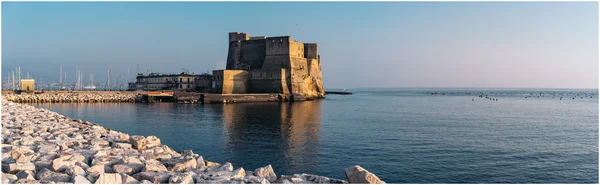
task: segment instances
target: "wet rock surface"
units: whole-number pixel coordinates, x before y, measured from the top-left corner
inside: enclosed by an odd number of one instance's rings
[[[131,136],[127,134],[111,130],[89,122],[70,118],[48,110],[22,104],[11,102],[3,94],[2,101],[2,141],[2,183],[24,183],[28,184],[49,183],[97,184],[168,183],[182,184],[247,183],[260,184],[283,183],[293,184],[334,183],[348,183],[348,181],[307,174],[282,175],[278,177],[271,165],[248,171],[240,167],[235,168],[230,162],[219,163],[207,161],[201,156],[190,150],[179,153],[161,143],[160,139],[154,136]],[[346,168],[346,173],[351,183],[382,183],[377,177],[363,169],[351,167],[350,171]]]

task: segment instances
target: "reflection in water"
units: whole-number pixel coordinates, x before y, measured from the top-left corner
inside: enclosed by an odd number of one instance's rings
[[[226,104],[222,106],[223,110],[223,124],[226,137],[226,146],[232,153],[232,161],[243,163],[250,157],[264,158],[266,155],[276,161],[271,162],[276,171],[285,172],[286,174],[297,173],[302,173],[297,169],[305,169],[316,168],[315,164],[317,159],[318,150],[317,149],[319,131],[321,118],[321,101],[311,101],[307,102],[285,103],[263,103],[241,104]],[[246,165],[241,165],[250,167],[255,165],[250,164]]]

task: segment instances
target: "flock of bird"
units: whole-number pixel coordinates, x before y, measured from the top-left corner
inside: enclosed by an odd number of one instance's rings
[[[576,99],[592,99],[598,96],[598,92],[420,92],[423,94],[439,95],[443,96],[448,95],[452,96],[465,95],[469,96],[472,95],[489,100],[494,101],[499,101],[498,97],[517,97],[521,96],[526,99],[531,98],[544,98],[548,97],[554,99],[563,100],[563,98],[567,99],[568,98],[575,100]],[[472,101],[476,101],[473,98]]]

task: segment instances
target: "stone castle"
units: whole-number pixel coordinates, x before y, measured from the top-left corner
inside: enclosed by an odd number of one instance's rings
[[[229,46],[226,66],[226,70],[217,70],[213,71],[213,87],[217,93],[228,94],[273,93],[283,94],[286,99],[291,100],[300,100],[324,98],[325,94],[322,81],[322,74],[317,44],[315,43],[302,43],[291,39],[291,36],[267,37],[263,36],[257,37],[250,37],[247,33],[231,32],[229,35]]]

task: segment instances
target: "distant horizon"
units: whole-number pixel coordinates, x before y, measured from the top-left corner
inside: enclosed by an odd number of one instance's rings
[[[517,90],[521,89],[526,90],[579,90],[594,90],[598,91],[600,89],[596,88],[538,88],[516,87],[370,87],[348,88],[331,88],[325,87],[325,90],[329,90],[350,89],[354,89],[358,90],[367,89],[490,89],[509,90],[513,89]]]
[[[37,80],[42,74],[44,81],[59,81],[59,68],[62,63],[67,80],[74,79],[76,68],[82,71],[84,84],[89,83],[89,74],[94,73],[94,82],[106,82],[108,69],[112,65],[112,83],[119,77],[134,80],[137,71],[147,72],[178,73],[184,70],[201,73],[223,68],[228,53],[228,32],[244,32],[252,36],[288,36],[300,42],[318,44],[325,88],[420,87],[526,88],[599,89],[598,23],[598,2],[336,2],[91,2],[2,2],[2,80],[6,80],[10,72],[20,65],[24,77],[27,71]]]

